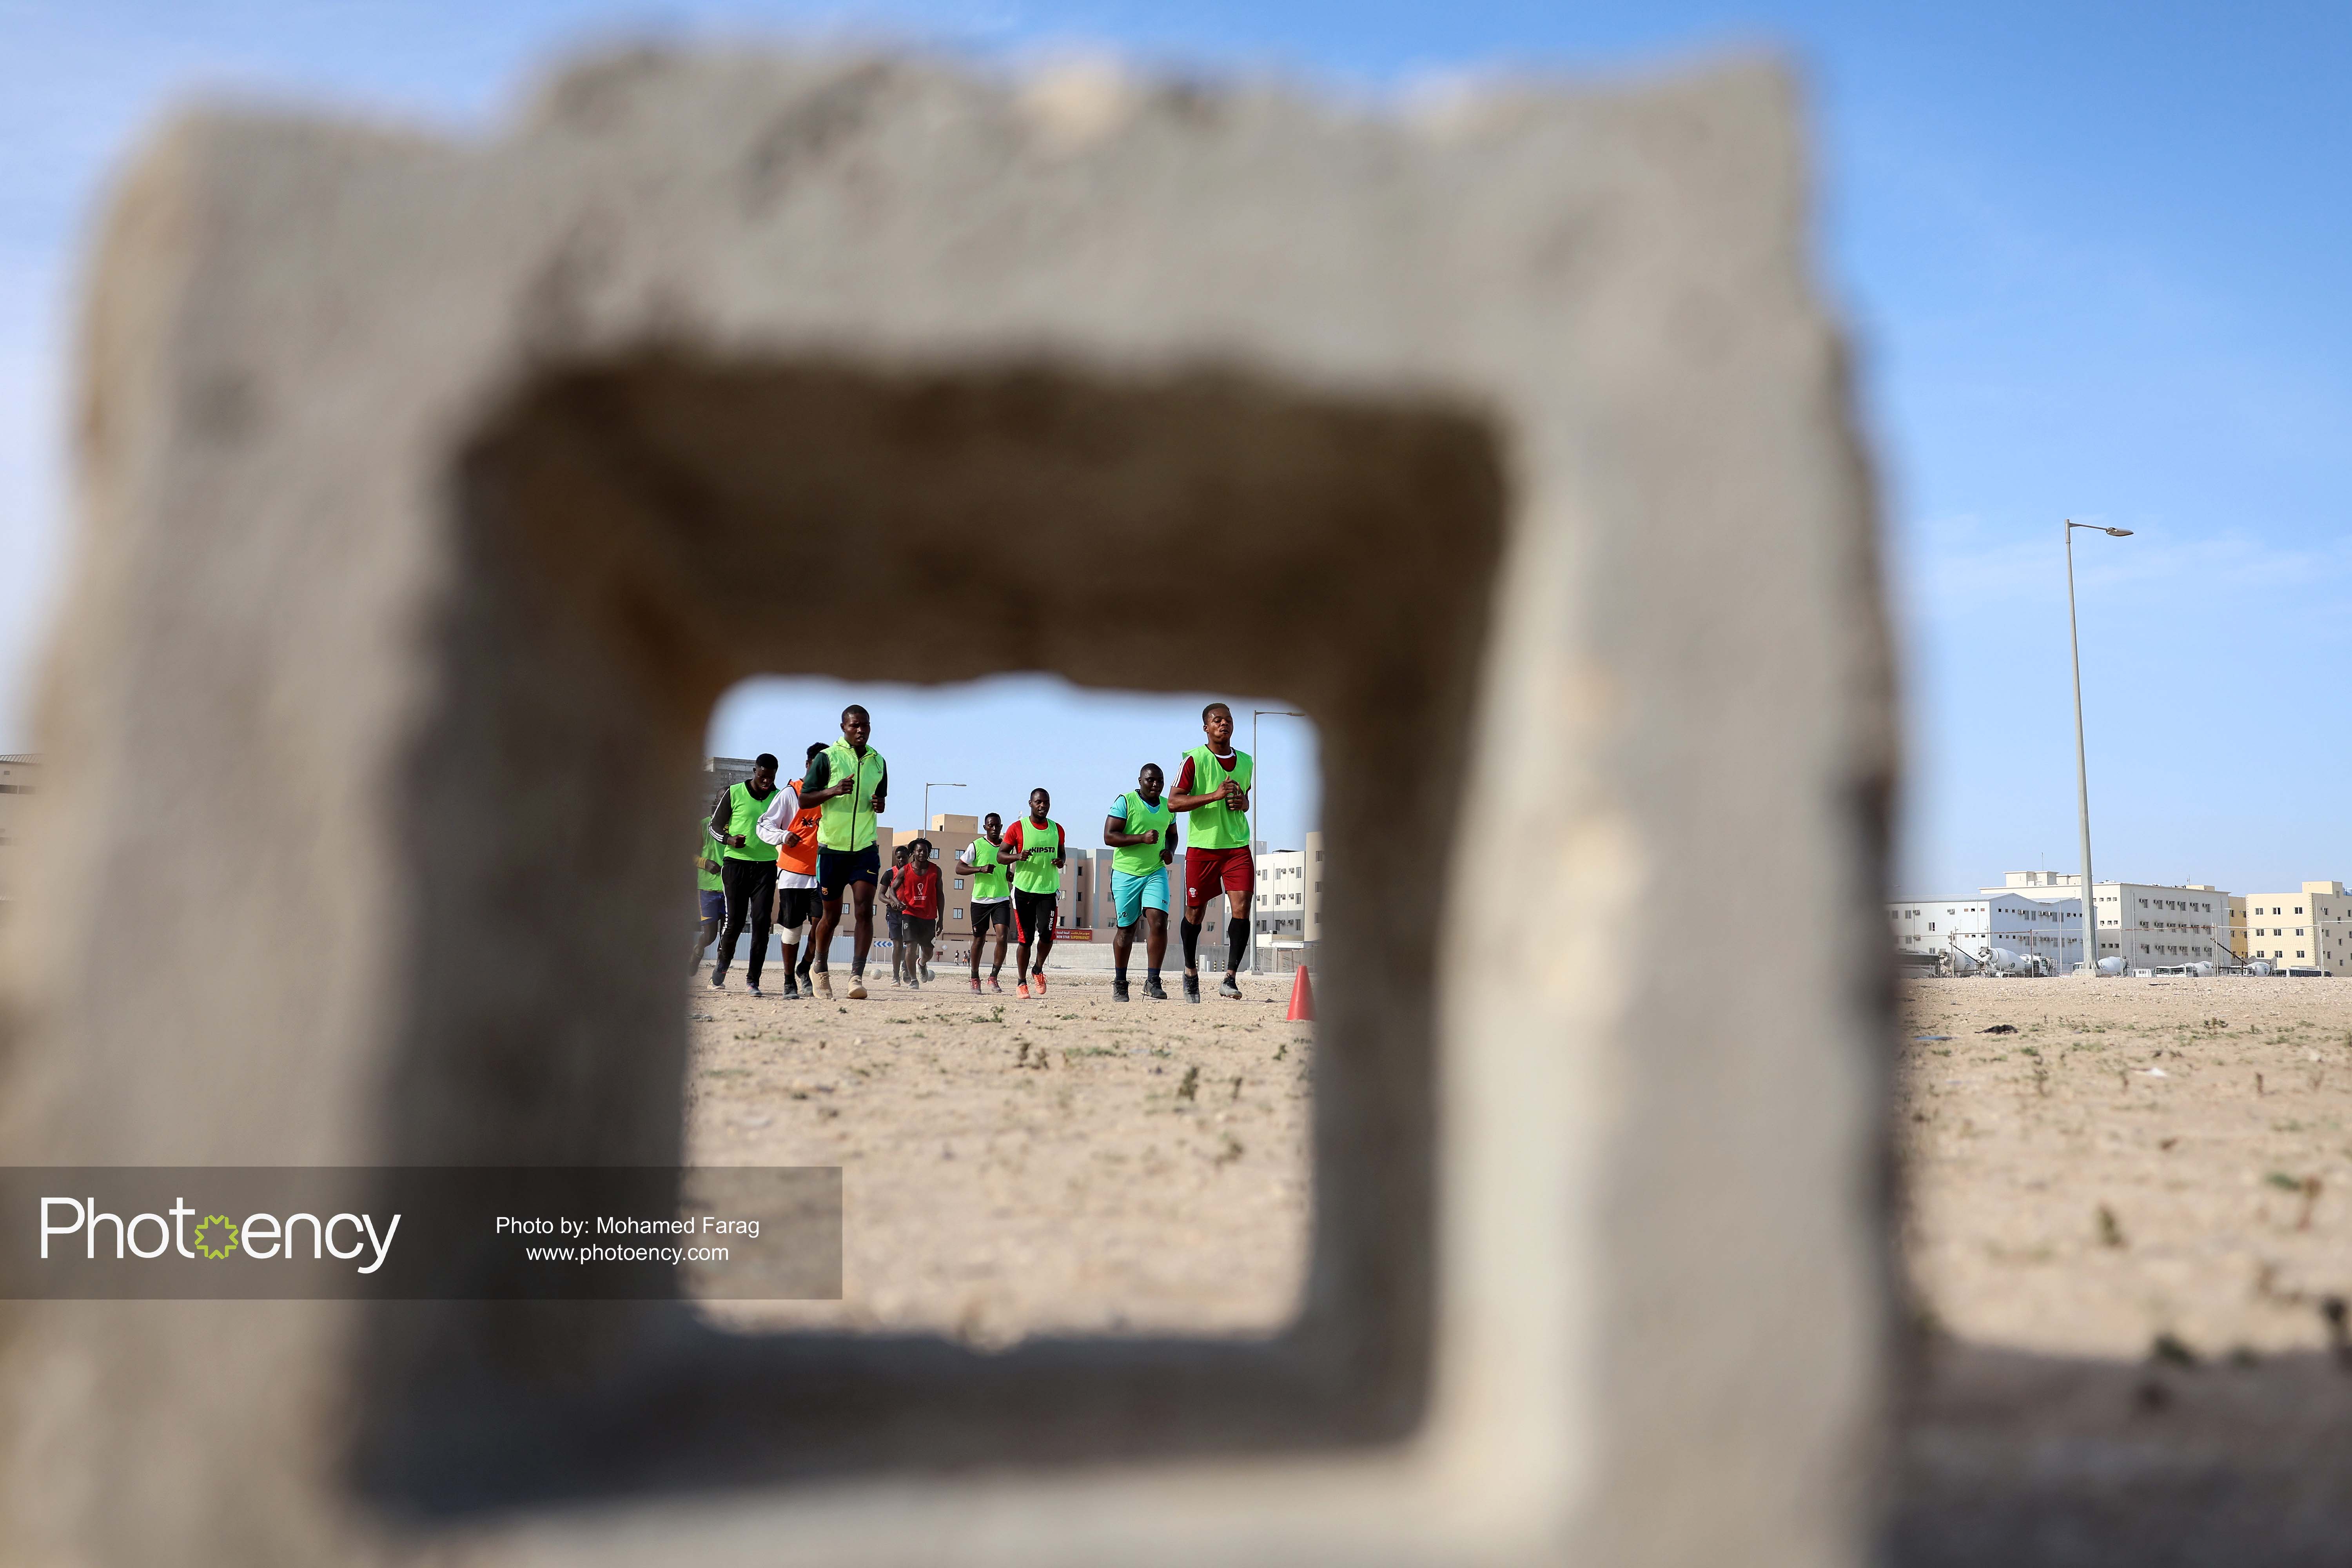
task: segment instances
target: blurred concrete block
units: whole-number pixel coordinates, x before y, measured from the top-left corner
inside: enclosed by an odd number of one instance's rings
[[[513,130],[471,146],[298,119],[200,113],[162,132],[121,181],[89,279],[80,429],[83,531],[39,711],[46,777],[7,971],[5,1157],[13,1163],[663,1163],[679,1149],[676,852],[711,700],[758,670],[941,681],[1030,668],[1102,686],[1282,689],[1321,723],[1330,866],[1317,1068],[1317,1251],[1301,1321],[1275,1342],[1042,1342],[997,1357],[928,1342],[727,1339],[672,1311],[142,1303],[15,1308],[5,1321],[5,1514],[24,1561],[247,1567],[373,1561],[645,1563],[1853,1563],[1865,1555],[1889,1320],[1879,891],[1895,733],[1872,514],[1836,335],[1811,289],[1796,110],[1778,71],[1743,65],[1605,92],[1522,83],[1381,113],[1269,89],[1140,82],[1097,66],[1008,83],[911,59],[635,54],[570,71]],[[1055,563],[983,609],[963,590],[1019,551]],[[1455,911],[1432,973],[1425,888]],[[1725,908],[1769,891],[1776,941]],[[1169,586],[1223,582],[1226,620]]]

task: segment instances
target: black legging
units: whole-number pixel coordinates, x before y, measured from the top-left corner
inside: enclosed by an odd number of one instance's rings
[[[772,929],[772,918],[778,868],[774,859],[752,860],[730,857],[722,859],[722,881],[726,903],[726,922],[720,935],[713,973],[714,979],[722,978],[732,963],[738,942],[749,917],[752,942],[747,963],[748,984],[756,986],[760,982]]]

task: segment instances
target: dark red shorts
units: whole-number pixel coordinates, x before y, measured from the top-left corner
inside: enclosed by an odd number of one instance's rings
[[[1188,908],[1204,904],[1222,890],[1229,894],[1250,894],[1254,888],[1254,867],[1246,847],[1210,849],[1185,847],[1185,903]]]

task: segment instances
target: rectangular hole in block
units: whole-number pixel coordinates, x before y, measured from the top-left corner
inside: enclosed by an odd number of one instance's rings
[[[724,365],[656,354],[549,372],[484,421],[449,475],[457,555],[401,796],[415,927],[394,933],[408,970],[383,1142],[400,1163],[675,1164],[680,1152],[685,1039],[676,921],[679,830],[700,794],[705,716],[730,684],[759,672],[917,684],[1044,671],[1082,685],[1160,692],[1281,690],[1315,719],[1322,749],[1328,955],[1313,1103],[1314,1226],[1301,1309],[1274,1337],[1046,1337],[993,1354],[937,1334],[721,1333],[675,1304],[406,1304],[373,1309],[357,1345],[356,1472],[362,1489],[397,1511],[427,1516],[655,1489],[760,1485],[803,1476],[1328,1448],[1397,1441],[1421,1420],[1432,1338],[1434,975],[1427,960],[1432,901],[1477,805],[1428,784],[1465,768],[1507,503],[1503,450],[1482,414],[1430,393],[1302,388],[1219,367],[1133,376],[1041,363],[917,370],[815,360]]]
[[[831,680],[753,679],[733,688],[713,710],[703,788],[714,803],[771,755],[784,775],[769,797],[781,817],[845,705],[862,706],[887,776],[887,807],[873,823],[877,867],[887,873],[919,837],[938,875],[929,975],[899,970],[916,932],[874,903],[863,1001],[851,1001],[856,896],[845,891],[827,955],[826,1000],[811,997],[819,887],[786,886],[775,901],[794,927],[765,931],[749,907],[729,951],[722,887],[677,901],[681,939],[719,931],[688,984],[687,1160],[693,1165],[841,1165],[848,1199],[844,1298],[833,1301],[702,1300],[704,1318],[727,1329],[937,1333],[985,1350],[1055,1334],[1274,1336],[1299,1314],[1308,1245],[1311,1026],[1286,1021],[1300,963],[1318,971],[1322,845],[1314,727],[1286,699],[1232,698],[1233,746],[1250,759],[1255,893],[1231,911],[1216,852],[1204,850],[1198,1005],[1184,1002],[1182,934],[1195,831],[1186,814],[1167,813],[1176,837],[1155,885],[1148,870],[1128,889],[1127,999],[1115,995],[1122,882],[1105,829],[1147,809],[1139,773],[1149,764],[1160,805],[1192,784],[1184,754],[1202,744],[1205,694],[1113,694],[1035,676],[930,689]],[[1009,852],[1007,827],[1026,822],[1032,788],[1043,788],[1065,852],[1048,902],[958,868]],[[1235,1002],[1220,997],[1231,918],[1247,926]],[[764,882],[779,853],[761,843],[714,857],[746,862],[736,880]],[[804,884],[820,868],[806,834],[781,875]],[[1160,922],[1162,1001],[1149,996],[1153,922]],[[1048,985],[1032,996],[1021,978],[1041,947]],[[1129,867],[1161,864],[1159,850],[1126,846]],[[754,941],[762,942],[759,998],[750,995]]]

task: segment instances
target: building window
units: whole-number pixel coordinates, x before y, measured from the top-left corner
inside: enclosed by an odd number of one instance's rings
[[[959,907],[951,910],[951,919],[960,923],[964,918],[965,912],[962,908]]]
[[[964,882],[962,879],[958,878],[953,879],[953,888],[958,890],[961,890],[964,887]]]

